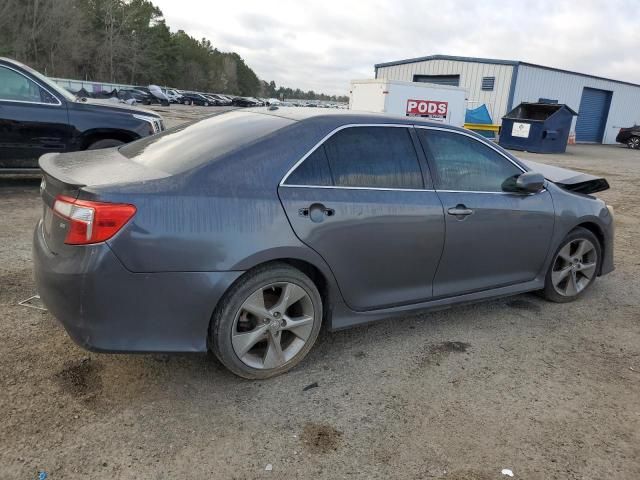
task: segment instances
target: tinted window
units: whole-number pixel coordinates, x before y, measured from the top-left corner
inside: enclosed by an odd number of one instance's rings
[[[10,100],[28,102],[48,103],[57,104],[58,102],[53,96],[39,86],[34,82],[22,75],[14,71],[4,67],[0,67],[0,100]]]
[[[291,185],[300,185],[331,186],[333,183],[325,151],[324,146],[321,146],[305,159],[301,165],[296,168],[286,180],[286,184]]]
[[[421,189],[424,185],[418,160],[408,128],[378,127],[354,127],[342,130],[333,135],[324,145],[335,186]]]
[[[239,112],[233,111],[212,116],[200,121],[175,128],[128,144],[120,148],[120,153],[138,163],[169,173],[178,173],[215,160],[232,151],[247,145],[294,122],[285,118],[248,112]]]
[[[488,146],[468,136],[455,133],[433,130],[417,129],[420,139],[427,148],[429,157],[435,167],[434,180],[437,189],[446,190],[500,192],[504,181],[516,175],[523,172],[507,159]]]

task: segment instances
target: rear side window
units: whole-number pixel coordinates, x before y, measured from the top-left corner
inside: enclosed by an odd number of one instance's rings
[[[518,167],[493,149],[476,139],[457,133],[424,129],[417,129],[420,140],[426,148],[430,160],[435,168],[434,181],[436,189],[443,190],[488,192],[501,192],[503,183],[507,180],[523,172]]]
[[[324,146],[322,145],[305,159],[301,165],[292,172],[287,179],[286,183],[290,185],[325,186],[332,186],[333,182]]]
[[[336,133],[310,155],[287,179],[286,183],[290,185],[332,185],[340,187],[417,189],[425,188],[418,158],[408,128],[400,127],[375,127],[350,127]]]

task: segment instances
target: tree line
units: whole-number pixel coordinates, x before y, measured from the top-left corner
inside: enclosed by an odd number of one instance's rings
[[[262,81],[237,53],[219,51],[205,38],[198,40],[182,30],[171,32],[160,9],[148,0],[0,0],[0,55],[16,59],[49,76],[137,85],[159,84],[187,90],[216,92],[247,96],[279,97],[346,101],[346,97],[337,97],[275,86],[275,82]]]

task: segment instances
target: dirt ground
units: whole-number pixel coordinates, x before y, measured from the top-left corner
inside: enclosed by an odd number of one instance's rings
[[[599,195],[616,208],[616,272],[600,279],[582,300],[568,305],[550,304],[531,294],[390,321],[337,333],[323,333],[304,364],[284,376],[261,382],[241,380],[226,371],[213,357],[205,355],[105,355],[88,353],[76,346],[50,314],[16,304],[35,293],[30,260],[31,233],[41,211],[37,179],[2,179],[0,187],[0,479],[35,479],[42,470],[51,479],[192,479],[371,478],[484,480],[506,478],[500,471],[507,467],[519,479],[640,479],[640,229],[640,152],[614,146],[574,146],[564,155],[522,155],[536,160],[607,176],[612,189]],[[171,116],[189,117],[188,109],[171,107]]]

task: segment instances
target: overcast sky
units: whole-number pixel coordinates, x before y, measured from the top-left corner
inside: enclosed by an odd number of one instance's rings
[[[375,63],[436,54],[441,54],[519,60],[640,83],[640,0],[518,1],[488,0],[484,1],[376,0],[269,1],[265,0],[208,1],[204,0],[153,0],[162,10],[172,30],[182,29],[196,38],[207,37],[218,50],[238,52],[260,78],[284,86],[333,94],[347,94],[350,79],[373,78]]]

